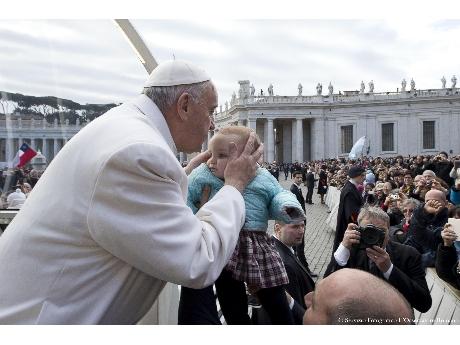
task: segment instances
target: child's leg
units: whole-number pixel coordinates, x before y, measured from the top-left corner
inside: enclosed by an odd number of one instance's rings
[[[285,293],[284,286],[278,286],[270,288],[262,289],[257,292],[257,296],[258,296],[263,307],[267,312],[271,320],[271,323],[275,325],[289,325],[294,324],[294,321],[291,309],[290,310],[287,298]]]
[[[218,297],[222,312],[228,325],[234,325],[251,324],[248,312],[248,304],[245,286],[244,283],[233,279],[230,272],[224,269],[215,283],[217,295]]]

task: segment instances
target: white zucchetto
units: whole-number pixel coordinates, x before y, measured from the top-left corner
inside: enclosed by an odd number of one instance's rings
[[[202,69],[188,62],[181,60],[169,60],[158,65],[152,72],[143,87],[162,86],[169,86],[186,85],[198,83],[210,80],[211,79],[207,73]]]

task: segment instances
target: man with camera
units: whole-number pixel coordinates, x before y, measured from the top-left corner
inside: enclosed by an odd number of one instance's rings
[[[334,272],[344,267],[361,269],[386,280],[398,290],[407,299],[411,306],[421,312],[425,312],[430,309],[432,301],[425,277],[425,273],[421,263],[421,256],[414,248],[394,242],[389,239],[389,217],[384,211],[377,207],[364,207],[358,215],[358,225],[350,223],[345,231],[343,240],[335,252],[326,272]]]

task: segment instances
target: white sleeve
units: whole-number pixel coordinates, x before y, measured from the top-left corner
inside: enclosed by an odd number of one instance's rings
[[[384,276],[386,280],[388,280],[390,276],[393,269],[393,262],[390,267],[387,271],[383,273],[383,277]]]
[[[345,247],[341,242],[339,246],[337,249],[334,254],[334,257],[339,266],[345,266],[347,263],[349,259],[350,255],[350,250]]]
[[[195,216],[184,200],[184,186],[177,182],[186,177],[171,152],[158,152],[158,147],[152,144],[135,144],[135,148],[131,147],[119,151],[110,158],[99,172],[87,215],[88,229],[94,240],[102,247],[121,260],[150,275],[166,281],[194,288],[200,288],[212,284],[217,278],[228,261],[236,245],[239,233],[245,218],[245,205],[241,194],[233,187],[225,185]]]

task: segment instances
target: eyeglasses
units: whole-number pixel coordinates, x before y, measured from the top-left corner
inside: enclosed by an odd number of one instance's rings
[[[403,213],[413,213],[414,209],[405,209],[404,208]]]

